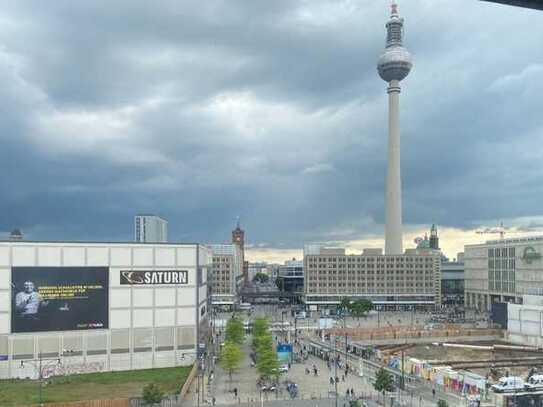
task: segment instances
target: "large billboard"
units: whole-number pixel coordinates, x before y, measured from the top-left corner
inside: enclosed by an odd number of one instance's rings
[[[107,267],[12,267],[11,279],[12,291],[11,332],[16,333],[50,331],[108,329],[108,279],[109,271]]]

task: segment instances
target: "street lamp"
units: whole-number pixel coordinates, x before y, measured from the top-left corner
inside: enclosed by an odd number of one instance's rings
[[[60,358],[53,358],[55,359],[47,358],[43,358],[41,351],[38,355],[38,359],[28,360],[21,360],[20,364],[20,368],[24,368],[25,365],[29,365],[33,366],[38,373],[39,387],[39,405],[43,407],[43,400],[42,393],[44,374],[44,369],[57,365],[61,365],[61,361]]]

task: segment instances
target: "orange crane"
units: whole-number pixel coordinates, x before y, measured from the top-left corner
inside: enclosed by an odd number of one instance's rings
[[[500,225],[495,227],[487,227],[478,229],[475,233],[483,235],[484,234],[498,234],[500,235],[500,239],[504,239],[504,236],[507,231],[508,230],[504,227],[503,222],[500,222]]]

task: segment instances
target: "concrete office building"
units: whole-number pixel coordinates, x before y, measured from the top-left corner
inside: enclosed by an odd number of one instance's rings
[[[522,303],[522,295],[533,293],[533,289],[543,291],[543,262],[540,257],[543,250],[543,236],[492,240],[483,244],[469,245],[465,246],[464,254],[465,274],[465,303],[467,307],[490,311],[493,302],[501,302]]]
[[[215,244],[210,246],[212,253],[213,260],[212,264],[211,289],[211,305],[218,306],[231,310],[239,301],[239,292],[243,284],[243,268],[242,255],[240,245],[236,244]]]
[[[432,251],[419,252],[410,249],[404,255],[382,255],[382,249],[365,249],[361,255],[346,255],[344,249],[328,248],[323,247],[317,252],[315,245],[311,245],[309,254],[304,253],[304,300],[309,310],[314,311],[319,310],[334,309],[344,297],[370,299],[374,304],[388,309],[423,308],[432,308],[441,304],[441,294],[440,290],[441,270],[440,252]]]
[[[0,241],[0,378],[37,377],[37,372],[31,363],[20,363],[40,357],[60,359],[60,364],[53,364],[48,374],[52,375],[190,365],[196,360],[198,339],[205,343],[207,320],[207,276],[212,263],[211,249],[199,244],[143,244],[133,243]]]
[[[155,215],[135,215],[135,241],[143,243],[163,243],[167,242],[167,221]]]

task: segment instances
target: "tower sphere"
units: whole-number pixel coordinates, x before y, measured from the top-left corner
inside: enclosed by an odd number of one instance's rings
[[[410,54],[403,46],[394,46],[387,49],[383,55],[378,59],[378,72],[380,76],[384,81],[389,82],[393,80],[401,81],[408,75],[412,67],[412,59]]]
[[[386,25],[387,32],[386,47],[385,51],[378,60],[378,72],[383,81],[390,82],[394,80],[399,81],[403,80],[409,73],[413,65],[411,56],[408,51],[404,48],[402,42],[403,38],[403,19],[399,17],[398,8],[397,4],[393,1],[391,9],[391,16]]]

